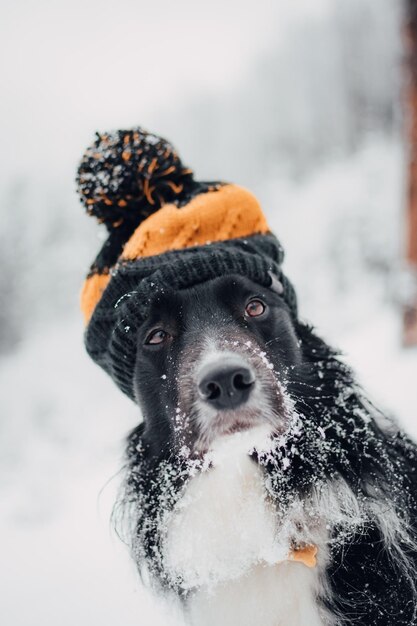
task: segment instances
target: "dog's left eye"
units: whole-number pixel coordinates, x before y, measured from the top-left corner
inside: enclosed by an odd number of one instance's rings
[[[249,302],[246,306],[245,311],[246,315],[250,317],[257,317],[261,315],[265,312],[266,306],[262,301],[258,299],[254,299]]]
[[[149,344],[154,345],[162,344],[169,336],[167,332],[162,329],[156,329],[152,331],[151,331],[145,340],[145,344]]]

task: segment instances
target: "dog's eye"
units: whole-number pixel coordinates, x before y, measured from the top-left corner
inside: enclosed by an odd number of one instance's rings
[[[156,329],[152,331],[151,331],[147,337],[146,336],[145,344],[149,344],[153,345],[162,344],[169,336],[169,334],[165,331],[161,329]]]
[[[265,312],[266,306],[261,300],[255,299],[249,302],[246,306],[245,311],[246,315],[250,317],[257,317],[261,315]]]

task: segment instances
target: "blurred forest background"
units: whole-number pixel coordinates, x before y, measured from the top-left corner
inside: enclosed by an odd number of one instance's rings
[[[343,349],[378,402],[395,413],[410,432],[417,434],[416,353],[401,350],[400,322],[407,150],[404,139],[404,55],[402,3],[397,0],[304,0],[213,1],[209,3],[126,0],[115,3],[93,0],[17,1],[3,5],[0,29],[2,68],[0,179],[0,411],[0,472],[2,558],[0,620],[9,626],[48,624],[167,624],[171,622],[139,587],[130,562],[118,540],[109,536],[108,517],[117,484],[117,476],[96,500],[98,492],[121,466],[123,436],[139,419],[136,409],[84,355],[78,300],[79,288],[104,236],[94,220],[86,217],[75,194],[76,163],[96,132],[138,125],[169,138],[200,179],[226,179],[250,187],[261,200],[269,221],[287,252],[287,270],[299,293],[301,316],[314,322],[325,337]]]
[[[10,5],[2,22],[1,44],[11,53],[6,63],[1,108],[3,150],[1,156],[1,233],[0,248],[2,305],[0,331],[0,352],[5,355],[46,322],[74,313],[80,281],[97,250],[96,225],[85,219],[74,192],[74,179],[77,162],[96,131],[139,124],[169,138],[201,178],[234,180],[255,190],[279,226],[281,206],[266,190],[283,180],[299,186],[326,165],[357,154],[372,142],[399,142],[402,130],[400,69],[402,54],[399,26],[401,3],[390,0],[365,0],[301,2],[289,9],[284,2],[271,3],[261,0],[255,11],[247,7],[241,25],[237,1],[222,10],[220,1],[205,9],[186,2],[174,9],[158,1],[152,8],[148,3],[123,0],[116,12],[89,2],[52,3],[41,0],[36,5],[20,2]],[[392,266],[392,253],[375,244],[370,251],[361,239],[363,262],[367,270]],[[335,243],[334,262],[338,265],[337,284],[349,269],[342,242]],[[343,232],[352,215],[341,215],[342,197],[334,197],[334,209]],[[372,222],[368,209],[362,217]]]

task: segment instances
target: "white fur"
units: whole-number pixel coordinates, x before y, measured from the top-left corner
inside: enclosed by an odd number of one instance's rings
[[[259,451],[269,448],[272,443],[264,427],[220,438],[208,456],[208,468],[192,480],[167,523],[164,563],[166,569],[174,579],[181,579],[183,587],[193,590],[188,606],[188,613],[191,623],[197,626],[253,626],[258,623],[264,626],[322,626],[329,623],[315,600],[322,586],[321,580],[327,559],[327,550],[322,529],[316,532],[315,540],[320,536],[321,545],[317,568],[309,569],[303,564],[286,561],[290,548],[291,530],[279,528],[273,503],[268,498],[260,468],[247,455],[254,447]]]
[[[346,544],[354,534],[365,532],[369,523],[377,524],[383,535],[386,547],[401,566],[406,568],[407,564],[400,541],[407,541],[407,521],[401,519],[394,507],[384,499],[358,500],[343,479],[318,485],[303,500],[295,494],[292,504],[283,517],[276,513],[280,503],[272,502],[268,494],[268,480],[249,455],[252,450],[273,454],[273,442],[266,426],[217,438],[206,456],[204,469],[196,473],[172,512],[168,513],[164,521],[165,537],[163,544],[164,567],[169,576],[190,592],[188,615],[193,626],[256,626],[334,626],[337,622],[322,608],[318,598],[326,597],[329,591],[325,574],[334,528],[338,529],[338,540]],[[310,569],[301,563],[288,562],[286,558],[293,543],[313,544],[318,547],[317,567]]]
[[[167,522],[168,533],[164,557],[164,567],[176,577],[181,578],[183,587],[190,589],[203,585],[209,586],[231,579],[235,579],[244,574],[257,562],[273,563],[285,559],[289,549],[289,545],[281,545],[277,540],[276,520],[272,505],[267,499],[260,470],[247,454],[253,446],[254,429],[224,437],[216,441],[217,445],[207,456],[207,469],[195,477],[190,483],[184,495],[177,505],[174,514]],[[256,429],[262,438],[265,431]]]
[[[317,605],[316,598],[319,585],[318,573],[300,563],[284,562],[279,565],[269,566],[260,564],[254,565],[248,573],[238,579],[219,585],[213,589],[200,589],[190,601],[188,613],[191,623],[200,626],[322,626],[326,623]]]

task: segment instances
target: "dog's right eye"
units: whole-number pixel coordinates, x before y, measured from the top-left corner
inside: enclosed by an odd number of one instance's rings
[[[150,345],[156,345],[164,343],[169,336],[167,332],[162,329],[155,329],[149,333],[145,340],[145,344]]]

